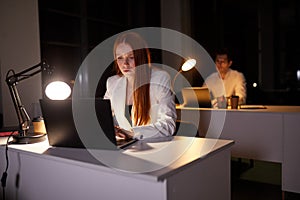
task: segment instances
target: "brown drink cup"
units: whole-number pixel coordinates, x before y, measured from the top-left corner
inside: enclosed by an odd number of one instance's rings
[[[232,95],[231,98],[231,109],[238,109],[239,97],[240,96]]]
[[[32,120],[32,121],[34,129],[34,133],[40,134],[41,133],[46,133],[46,131],[43,118],[41,117],[37,117]]]

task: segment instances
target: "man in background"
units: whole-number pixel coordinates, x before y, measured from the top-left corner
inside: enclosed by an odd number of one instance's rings
[[[217,51],[215,57],[215,62],[217,70],[217,72],[213,73],[209,76],[206,79],[204,85],[208,86],[212,94],[212,100],[213,104],[216,104],[218,98],[225,98],[225,100],[229,98],[233,95],[235,96],[239,96],[239,104],[245,104],[246,102],[246,81],[244,75],[236,70],[231,69],[232,63],[232,59],[231,55],[227,49],[225,48],[224,48]],[[220,87],[215,85],[221,79],[224,86],[224,90],[220,90]]]

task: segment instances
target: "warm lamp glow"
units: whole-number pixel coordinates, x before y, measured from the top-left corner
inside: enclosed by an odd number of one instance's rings
[[[71,92],[71,88],[70,87],[67,83],[60,81],[54,81],[56,82],[51,82],[51,83],[47,85],[45,92],[47,97],[51,99],[52,100],[62,100],[66,99],[70,96]]]
[[[188,71],[193,68],[196,64],[196,60],[194,59],[189,59],[182,65],[181,70],[184,71]]]

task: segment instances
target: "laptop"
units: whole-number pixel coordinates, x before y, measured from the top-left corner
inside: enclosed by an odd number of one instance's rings
[[[49,145],[56,147],[86,148],[89,149],[106,149],[113,150],[124,149],[132,144],[138,140],[133,139],[118,141],[118,143],[116,139],[110,100],[104,99],[99,99],[81,100],[85,103],[94,103],[98,122],[100,126],[103,131],[97,132],[96,129],[90,130],[88,123],[82,123],[87,125],[81,128],[88,130],[80,134],[85,134],[80,136],[76,128],[73,116],[72,105],[72,100],[51,100],[41,99],[40,102],[41,108],[48,137]]]
[[[210,93],[208,87],[184,87],[186,88],[182,88],[183,105],[183,106],[188,107],[194,107],[207,108],[211,108],[211,104]]]

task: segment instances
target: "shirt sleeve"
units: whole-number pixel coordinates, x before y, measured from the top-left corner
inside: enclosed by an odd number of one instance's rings
[[[110,82],[111,78],[108,78],[106,82],[106,88],[107,88],[103,98],[106,99],[110,99],[111,97],[109,90],[110,86]]]
[[[239,96],[239,103],[241,104],[245,104],[246,102],[247,92],[246,85],[246,81],[244,75],[242,73],[238,73],[240,74],[236,77],[236,84],[235,91],[235,95]]]
[[[103,98],[105,99],[109,99],[110,100],[111,98],[111,93],[110,95],[111,90],[110,92],[112,81],[113,78],[111,77],[107,79],[106,86],[107,89],[105,93]],[[112,111],[113,121],[115,126],[119,126],[119,124],[117,120],[116,121],[116,117],[114,111],[113,106],[111,106]]]

